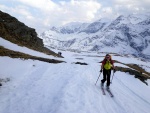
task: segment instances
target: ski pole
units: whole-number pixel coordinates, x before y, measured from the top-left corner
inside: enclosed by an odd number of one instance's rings
[[[101,71],[100,73],[97,80],[95,84],[96,85],[99,78],[101,74]]]
[[[111,84],[113,79],[114,73],[113,71],[113,73],[113,77],[112,75]]]

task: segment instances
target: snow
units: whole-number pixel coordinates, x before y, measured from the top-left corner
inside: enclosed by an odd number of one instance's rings
[[[18,44],[14,44],[0,37],[0,45],[8,49],[16,51],[23,52],[27,54],[33,55],[34,56],[38,56],[48,58],[55,58],[52,56],[50,56],[40,52],[33,50],[30,49],[26,47],[22,47],[17,45]]]
[[[8,78],[11,80],[7,82],[2,82],[3,86],[0,89],[0,113],[149,113],[150,109],[150,87],[141,82],[140,80],[135,78],[127,73],[119,72],[117,71],[114,75],[112,83],[110,88],[114,96],[112,99],[106,91],[106,95],[102,95],[100,88],[100,81],[102,78],[102,73],[95,87],[95,83],[99,75],[100,65],[101,64],[97,63],[103,59],[103,57],[97,57],[106,55],[101,53],[83,52],[77,53],[66,51],[61,51],[63,56],[66,58],[62,59],[67,62],[65,63],[55,64],[47,63],[35,60],[28,60],[14,59],[7,57],[0,57],[0,78],[4,79]],[[144,62],[137,58],[132,57],[118,56],[112,56],[113,59],[120,61],[124,63],[135,63],[148,68],[146,69],[150,71],[148,67],[149,62]],[[0,39],[0,44],[7,48],[12,48],[13,50],[17,50],[20,48],[22,52],[31,53],[28,49],[24,47],[20,47],[16,45],[12,45],[8,42]],[[74,64],[76,61],[89,63],[85,65]],[[115,66],[125,66],[121,64],[116,63]],[[32,54],[39,55],[39,54],[33,52]],[[147,80],[148,84],[150,84],[150,80]],[[41,53],[41,56],[46,56]],[[61,50],[55,50],[56,52]]]
[[[107,19],[101,19],[97,21],[92,22],[88,24],[83,23],[72,23],[65,25],[61,27],[54,28],[56,29],[51,29],[48,31],[46,31],[40,35],[41,38],[46,46],[63,49],[73,49],[81,51],[87,51],[112,52],[122,54],[130,54],[141,57],[145,58],[149,58],[150,53],[149,48],[150,50],[149,39],[149,29],[150,27],[148,23],[150,18],[149,13],[145,13],[147,14],[135,14],[120,16],[116,19],[111,20]]]
[[[146,49],[141,52],[145,54],[147,55],[150,55],[150,51],[149,53],[150,49],[150,44]]]

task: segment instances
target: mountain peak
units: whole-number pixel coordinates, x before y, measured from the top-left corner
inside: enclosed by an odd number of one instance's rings
[[[150,49],[150,42],[148,36],[150,36],[150,29],[149,31],[150,25],[149,26],[150,20],[150,16],[146,15],[141,16],[132,14],[133,15],[125,15],[127,16],[122,15],[112,21],[108,19],[100,19],[91,23],[86,24],[82,23],[78,23],[68,24],[64,27],[62,26],[59,30],[58,28],[59,34],[57,33],[49,32],[51,35],[50,43],[45,41],[48,40],[48,37],[42,36],[41,36],[46,43],[47,45],[52,46],[63,49],[73,49],[87,51],[101,51],[106,52],[104,51],[111,52],[115,52],[123,54],[131,54],[144,57],[150,54],[147,50]],[[56,42],[55,38],[56,39],[58,40]]]

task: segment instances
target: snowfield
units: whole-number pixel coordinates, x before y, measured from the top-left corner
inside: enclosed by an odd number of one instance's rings
[[[35,60],[30,60],[14,59],[7,57],[0,57],[0,78],[6,80],[7,78],[11,79],[7,82],[2,82],[3,86],[0,87],[0,113],[149,113],[150,109],[150,80],[146,81],[149,85],[146,85],[138,79],[134,78],[134,76],[127,73],[117,71],[114,76],[110,89],[114,95],[113,99],[106,91],[106,95],[103,95],[100,88],[100,81],[102,78],[102,73],[99,80],[95,86],[95,83],[99,75],[100,65],[99,61],[101,61],[104,57],[96,57],[95,55],[103,56],[106,54],[88,53],[77,53],[65,51],[62,51],[62,55],[66,58],[62,59],[67,63],[53,64],[47,63]],[[137,58],[130,57],[112,56],[112,58],[124,63],[135,63],[144,67],[150,72],[150,68],[149,66],[150,62],[146,62],[142,61]],[[78,61],[87,63],[88,65],[73,64]],[[34,52],[34,55],[43,56],[42,52],[41,54]],[[3,45],[5,48],[9,48],[10,45],[4,44]],[[19,50],[28,53],[27,49]],[[118,66],[125,66],[121,64],[115,64]],[[12,47],[16,48],[13,50],[17,50],[18,46]],[[93,55],[93,57],[86,56],[88,55]],[[54,50],[57,52],[58,50]]]

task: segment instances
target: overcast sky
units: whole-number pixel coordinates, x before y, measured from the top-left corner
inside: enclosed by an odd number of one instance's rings
[[[137,13],[150,12],[150,0],[0,0],[0,10],[10,14],[11,15],[15,17],[20,21],[25,23],[28,26],[36,29],[37,32],[40,33],[50,28],[50,26],[60,26],[70,22],[76,22],[74,21],[83,22],[91,22],[99,19],[105,17],[107,17],[111,19],[115,18],[120,15],[124,15],[128,14]]]

